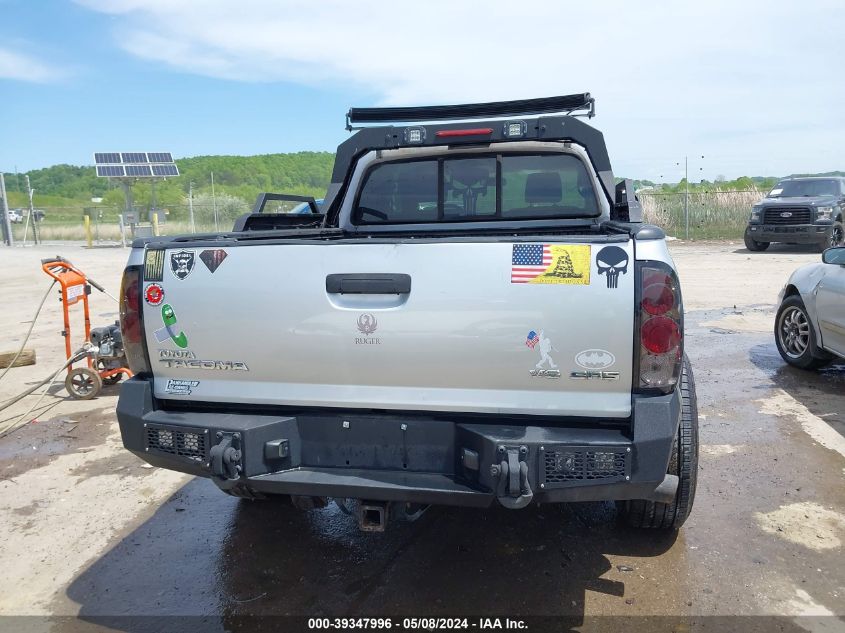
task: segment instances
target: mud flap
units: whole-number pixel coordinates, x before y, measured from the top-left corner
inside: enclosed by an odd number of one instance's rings
[[[528,465],[526,461],[528,454],[527,446],[511,447],[499,446],[497,450],[497,456],[500,460],[498,464],[493,464],[490,471],[493,478],[498,480],[496,491],[497,499],[501,505],[509,509],[520,509],[525,507],[534,499],[528,476]]]

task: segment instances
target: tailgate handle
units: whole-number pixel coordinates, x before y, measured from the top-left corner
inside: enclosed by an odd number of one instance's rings
[[[411,290],[411,276],[406,274],[374,273],[347,273],[343,274],[329,274],[326,278],[326,292],[332,294],[408,294]]]

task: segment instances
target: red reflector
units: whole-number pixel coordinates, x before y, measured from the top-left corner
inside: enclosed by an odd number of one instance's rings
[[[680,331],[678,325],[673,319],[663,316],[655,316],[650,318],[642,325],[641,332],[642,345],[650,352],[654,354],[665,354],[678,346],[681,339]]]
[[[436,132],[436,137],[461,137],[465,136],[488,135],[493,133],[493,128],[474,128],[472,129],[443,130]]]
[[[653,283],[645,287],[642,298],[642,308],[648,313],[652,315],[657,315],[664,314],[669,311],[674,307],[675,301],[674,294],[669,286],[660,283]]]

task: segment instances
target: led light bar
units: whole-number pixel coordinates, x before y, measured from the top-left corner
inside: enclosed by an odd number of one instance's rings
[[[494,132],[492,128],[474,128],[470,129],[464,129],[442,130],[436,132],[436,137],[456,137],[473,136],[490,135]]]
[[[571,95],[543,98],[471,104],[411,107],[365,108],[350,108],[347,114],[347,128],[351,128],[351,124],[366,123],[415,122],[430,121],[477,119],[532,114],[569,113],[580,110],[588,110],[591,117],[594,112],[594,101],[589,92]]]

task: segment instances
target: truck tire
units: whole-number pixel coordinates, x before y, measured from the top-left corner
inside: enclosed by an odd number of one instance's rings
[[[760,242],[753,240],[750,236],[748,231],[746,230],[744,237],[744,242],[748,250],[754,252],[758,252],[765,251],[769,247],[770,243],[768,242]]]
[[[824,242],[820,243],[820,250],[823,251],[829,248],[845,245],[845,228],[841,221],[835,221],[831,227]]]
[[[689,362],[685,355],[683,365],[680,385],[681,395],[681,412],[678,430],[674,441],[667,474],[677,475],[679,479],[678,487],[674,502],[666,503],[644,500],[630,500],[616,503],[622,518],[631,527],[674,531],[679,529],[688,517],[693,506],[696,489],[699,445],[697,400],[693,373]]]
[[[775,320],[774,330],[776,346],[782,358],[789,364],[800,369],[811,370],[818,369],[828,364],[833,357],[817,346],[815,332],[800,295],[792,295],[785,298],[778,309]]]

